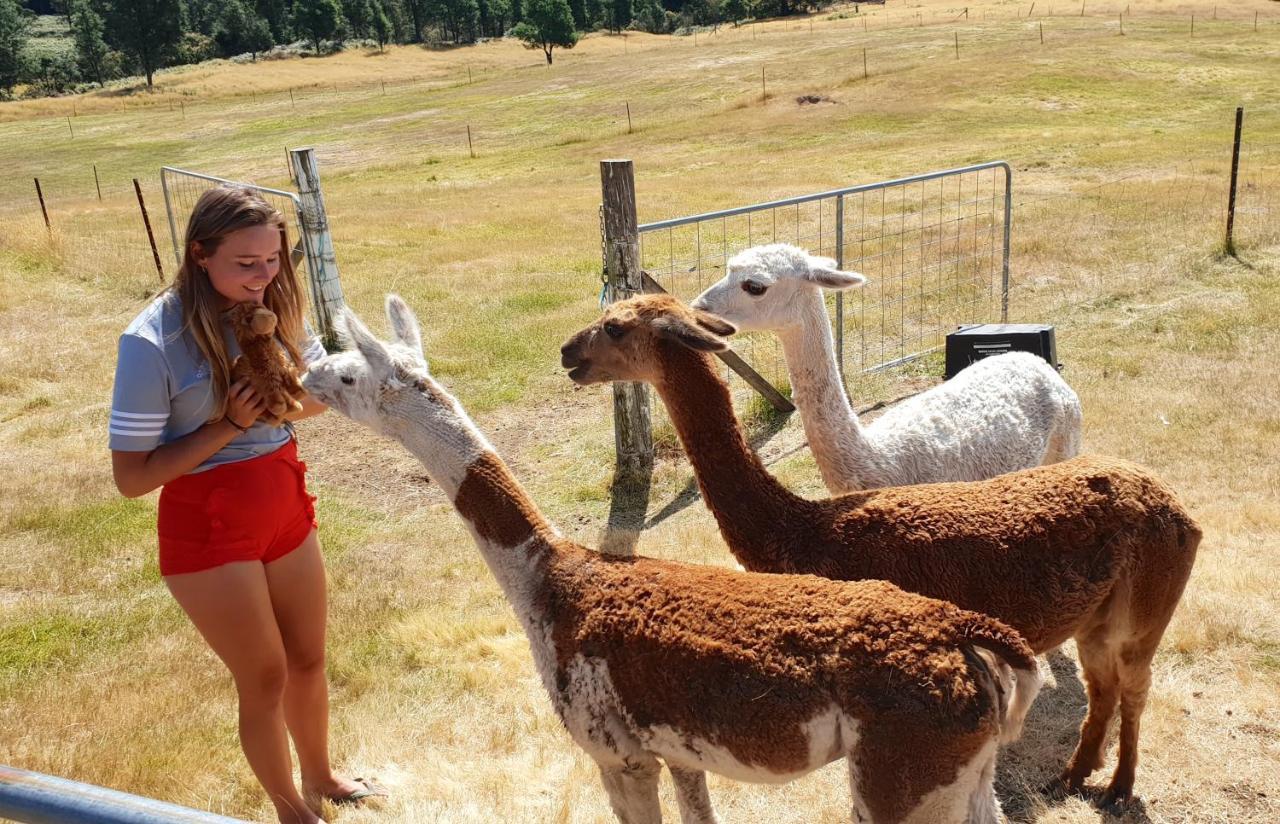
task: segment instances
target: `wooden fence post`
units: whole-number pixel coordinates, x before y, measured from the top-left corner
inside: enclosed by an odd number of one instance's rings
[[[38,177],[33,178],[38,199],[47,230],[51,235],[51,225],[41,187]]]
[[[95,187],[97,191],[97,195],[100,202],[102,198],[99,177],[97,169],[95,164],[93,164],[93,169],[95,181]]]
[[[606,298],[611,302],[628,298],[643,291],[633,165],[632,160],[603,160],[600,165],[601,171],[606,289]],[[635,477],[647,475],[651,471],[654,455],[652,438],[648,389],[644,383],[614,382],[613,388],[615,439],[617,470],[618,474]]]
[[[138,202],[153,255],[154,261],[160,282],[164,283],[164,275],[160,258],[149,219],[138,178],[133,178],[133,182]]]
[[[1233,229],[1241,139],[1242,131],[1243,107],[1237,107],[1236,114],[1228,206],[1225,245],[1225,250],[1228,255],[1236,256],[1233,237]]]
[[[318,173],[318,167],[312,147],[291,150],[294,174],[303,206],[302,222],[303,240],[312,287],[312,295],[318,326],[318,332],[328,347],[336,345],[335,317],[345,304]]]

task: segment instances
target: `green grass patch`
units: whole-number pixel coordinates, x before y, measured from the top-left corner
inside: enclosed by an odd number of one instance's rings
[[[151,500],[116,497],[108,500],[72,507],[45,507],[17,515],[5,528],[5,532],[26,532],[38,534],[42,542],[55,542],[69,556],[86,562],[121,553],[126,549],[153,545],[155,540],[155,508]]]

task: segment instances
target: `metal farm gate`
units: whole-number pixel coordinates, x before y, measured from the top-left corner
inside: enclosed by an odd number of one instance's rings
[[[847,390],[858,376],[899,366],[941,347],[947,334],[961,324],[1007,320],[1011,215],[1011,168],[1002,160],[694,215],[628,226],[627,211],[634,215],[634,184],[629,160],[603,162],[606,285],[613,299],[660,287],[687,302],[725,275],[727,260],[746,247],[784,241],[835,259],[841,268],[862,273],[869,279],[862,289],[828,295],[827,301],[836,343],[839,370]],[[778,408],[791,409],[778,391],[789,384],[777,337],[767,333],[735,337],[734,348],[743,365],[726,360],[735,400],[744,397],[752,386]],[[620,459],[647,451],[649,435],[627,446],[630,431],[649,426],[636,418],[644,391],[627,388],[635,397],[614,403]],[[618,250],[634,246],[636,274]]]
[[[344,304],[337,267],[314,156],[310,148],[290,151],[294,179],[298,181],[301,194],[166,166],[161,169],[161,180],[175,258],[181,266],[187,219],[196,202],[205,191],[216,186],[228,185],[252,189],[282,213],[290,223],[295,242],[291,252],[291,260],[296,270],[305,268],[314,325],[328,347],[333,344],[333,319]]]

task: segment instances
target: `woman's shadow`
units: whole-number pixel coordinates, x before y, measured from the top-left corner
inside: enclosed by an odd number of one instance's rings
[[[1059,649],[1046,655],[1053,683],[1047,683],[1030,710],[1020,738],[1002,750],[997,766],[996,791],[1010,824],[1031,824],[1047,809],[1062,805],[1070,797],[1056,787],[1056,781],[1074,750],[1087,706],[1087,698],[1076,662]],[[1086,789],[1085,796],[1098,813],[1100,820],[1109,824],[1151,824],[1142,800],[1135,798],[1121,808],[1099,806],[1106,773],[1101,771],[1094,774],[1094,782],[1101,782]]]

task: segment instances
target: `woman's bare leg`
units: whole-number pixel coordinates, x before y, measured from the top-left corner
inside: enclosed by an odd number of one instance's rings
[[[328,742],[329,707],[325,660],[325,646],[327,605],[325,572],[317,534],[313,529],[299,548],[265,567],[271,603],[282,639],[288,668],[288,680],[284,695],[285,720],[299,757],[304,793],[333,798],[345,796],[361,787],[355,782],[335,776],[330,762]]]
[[[238,692],[240,741],[248,761],[284,824],[314,824],[320,820],[306,805],[293,780],[283,701],[288,674],[285,649],[272,607],[265,570],[261,562],[233,562],[209,570],[165,577],[165,583],[202,636],[231,672]]]

